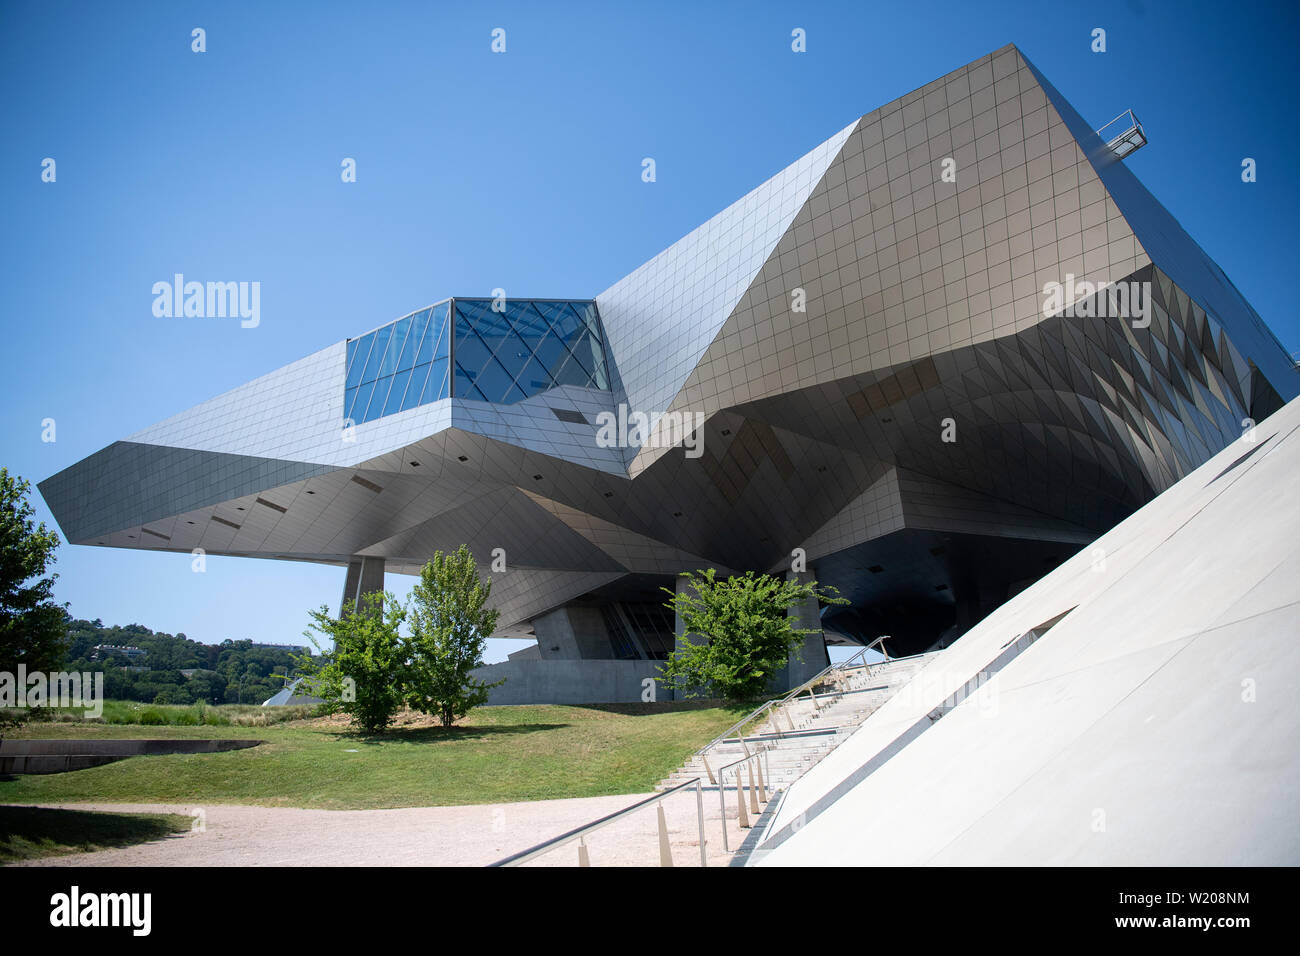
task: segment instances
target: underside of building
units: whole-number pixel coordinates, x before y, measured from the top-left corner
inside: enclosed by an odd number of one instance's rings
[[[384,572],[414,573],[435,553],[468,544],[491,583],[501,636],[537,636],[518,661],[641,661],[649,674],[680,637],[665,598],[685,569],[794,574],[837,588],[851,604],[796,610],[831,643],[868,643],[884,635],[891,655],[947,644],[1297,395],[1297,371],[1283,348],[1221,270],[1135,177],[1124,160],[1147,140],[1135,117],[1103,135],[1082,119],[1015,46],[1007,46],[860,118],[596,297],[567,300],[452,298],[315,353],[107,447],[39,485],[70,543],[319,562],[346,567],[345,599],[382,587]],[[823,636],[814,634],[787,680],[822,667]]]

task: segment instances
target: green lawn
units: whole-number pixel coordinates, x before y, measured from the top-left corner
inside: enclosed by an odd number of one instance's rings
[[[0,806],[0,865],[22,860],[126,846],[158,839],[189,830],[193,822],[191,818],[176,814],[122,814],[28,807]]]
[[[106,738],[240,737],[266,740],[262,746],[229,753],[135,757],[100,767],[60,774],[0,778],[0,803],[130,802],[191,804],[234,803],[332,809],[359,809],[487,803],[646,792],[699,747],[737,721],[751,706],[678,704],[587,706],[481,707],[449,731],[436,727],[400,727],[380,737],[365,737],[324,721],[299,721],[269,726],[140,726],[92,723],[31,723],[13,737]]]

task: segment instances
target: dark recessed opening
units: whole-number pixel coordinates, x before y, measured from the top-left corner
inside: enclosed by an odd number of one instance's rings
[[[935,587],[935,591],[944,591],[948,590],[948,585],[944,584],[940,584]]]
[[[720,433],[723,436],[727,436],[731,434],[730,429],[723,428]]]
[[[613,492],[607,491],[603,494],[605,498],[612,498],[613,496]]]
[[[378,493],[382,491],[382,487],[368,480],[357,475],[353,475],[350,480],[373,492]]]
[[[536,474],[533,476],[534,480],[542,480],[543,476],[540,474]]]
[[[313,495],[316,493],[313,491],[309,490],[305,493],[309,495]]]
[[[823,465],[817,467],[817,473],[823,473],[827,471],[827,467]]]
[[[681,517],[683,513],[679,511],[677,511],[673,513],[674,518],[675,517]]]
[[[868,569],[870,573],[877,574],[882,573],[884,569],[881,565],[871,565]]]
[[[567,423],[586,425],[590,424],[586,418],[579,412],[572,410],[551,408],[552,411],[556,418]]]
[[[458,461],[463,462],[469,461],[467,460],[469,459],[465,456],[461,455],[462,456],[458,456]]]
[[[194,521],[190,520],[186,522],[188,523],[186,524],[193,525],[196,523]]]
[[[279,505],[258,496],[256,503],[272,509],[282,513],[287,513],[287,508]]]
[[[946,549],[941,546],[937,546],[929,549],[929,553],[934,556],[938,557],[946,553]]]
[[[414,467],[420,467],[420,462],[412,460],[411,462],[411,466]]]

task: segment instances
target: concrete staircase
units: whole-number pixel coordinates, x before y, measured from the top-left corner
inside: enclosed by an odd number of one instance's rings
[[[744,737],[732,736],[718,740],[694,755],[655,787],[660,792],[699,777],[707,790],[717,791],[717,783],[709,780],[709,769],[715,779],[721,768],[754,752],[766,751],[765,766],[771,778],[764,781],[768,790],[784,790],[850,735],[872,713],[894,695],[939,652],[931,653],[833,671],[813,688],[816,704],[807,692],[767,711],[758,727],[746,728]],[[726,787],[735,789],[735,769],[727,773]]]

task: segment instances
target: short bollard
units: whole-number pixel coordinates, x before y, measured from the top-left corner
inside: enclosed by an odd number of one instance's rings
[[[742,770],[737,766],[737,797],[739,824],[740,828],[745,829],[750,828],[750,822],[746,811],[743,790]]]
[[[750,811],[757,817],[760,811],[753,773],[753,760],[747,763]]]
[[[768,801],[762,770],[762,762],[759,761],[756,768],[759,796],[759,800],[766,805]]]
[[[580,837],[578,848],[578,867],[590,867],[590,862],[587,848],[584,841]]]
[[[674,866],[671,852],[666,821],[662,803],[659,803],[657,808],[660,856],[660,867],[670,867]]]

